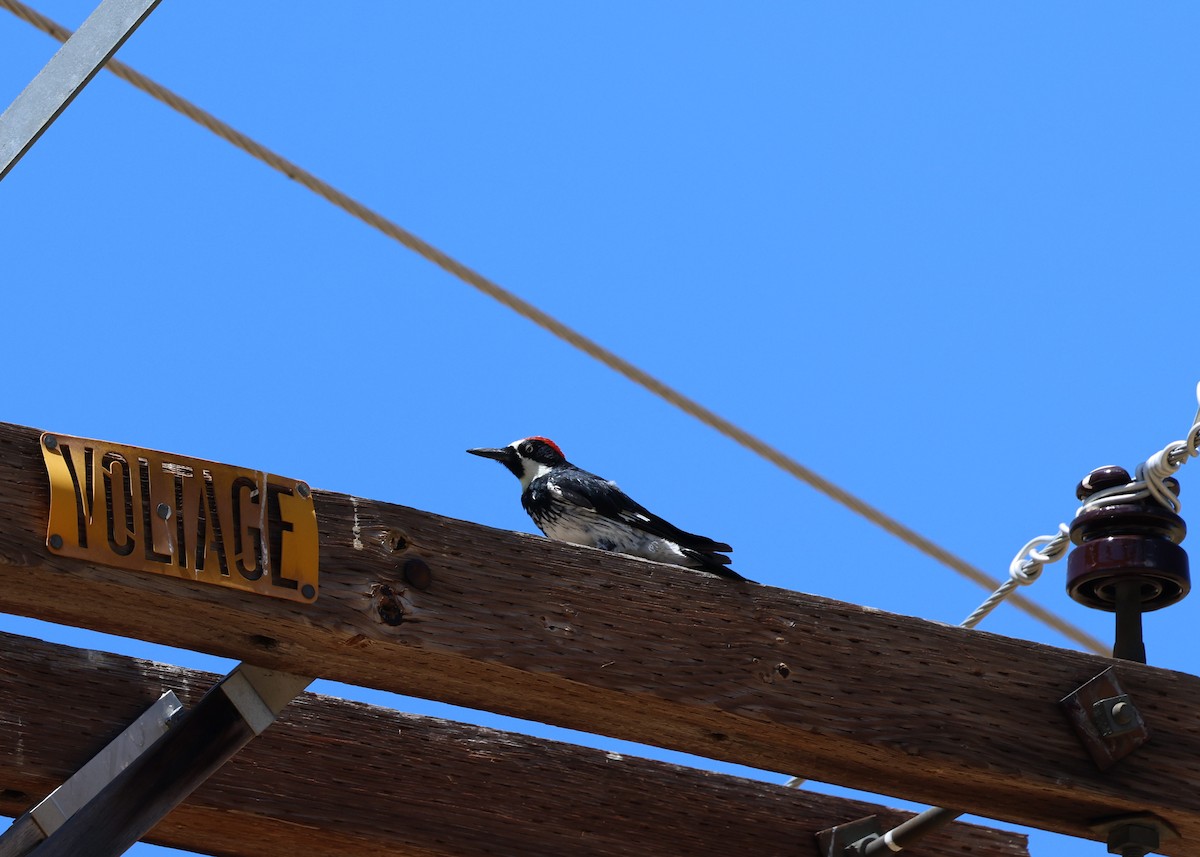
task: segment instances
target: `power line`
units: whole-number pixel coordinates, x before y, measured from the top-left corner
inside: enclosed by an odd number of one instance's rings
[[[112,73],[268,165],[539,326],[837,502],[985,589],[995,590],[1001,582],[791,458],[783,452],[741,428],[487,278],[354,199],[115,58],[105,66]],[[1107,655],[1110,649],[1095,637],[1021,595],[1011,595],[1011,604],[1089,650]],[[64,43],[73,33],[17,0],[0,0],[0,6],[47,34]]]

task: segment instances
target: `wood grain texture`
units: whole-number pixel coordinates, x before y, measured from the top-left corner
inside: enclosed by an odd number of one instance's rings
[[[23,857],[46,839],[43,833],[30,814],[27,813],[14,819],[11,825],[0,837],[0,857]]]
[[[411,855],[415,857],[570,855],[791,855],[816,857],[815,830],[876,813],[889,828],[908,814],[867,804],[595,750],[388,710],[315,694],[303,694],[260,738],[256,739],[153,830],[150,841],[211,854],[274,857],[354,855]],[[0,812],[18,813],[71,773],[163,691],[172,689],[190,708],[218,676],[127,658],[0,634],[0,707],[6,726],[0,733]],[[1026,854],[1024,836],[957,823],[923,843],[921,853],[933,857],[1021,857]],[[71,705],[46,706],[68,686]]]
[[[1058,700],[1112,664],[1108,659],[899,616],[800,593],[707,577],[699,573],[496,530],[395,505],[315,491],[321,542],[321,597],[313,606],[284,602],[205,585],[67,561],[50,555],[44,544],[48,493],[35,429],[0,425],[0,609],[240,659],[260,665],[455,703],[853,787],[1080,836],[1100,817],[1153,811],[1182,833],[1163,853],[1195,853],[1200,834],[1200,743],[1200,679],[1126,662],[1117,671],[1153,734],[1151,742],[1104,774],[1097,771],[1058,707]],[[432,582],[424,591],[406,582],[405,563],[425,562]]]

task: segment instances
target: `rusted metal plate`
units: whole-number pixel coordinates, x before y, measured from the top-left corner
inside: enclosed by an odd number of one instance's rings
[[[1106,770],[1149,740],[1149,732],[1140,713],[1129,696],[1121,689],[1115,670],[1110,667],[1062,699],[1060,703],[1084,745],[1100,770]]]
[[[172,576],[300,602],[313,602],[318,596],[318,534],[312,493],[305,483],[254,470],[108,442],[44,433],[40,443],[52,492],[46,542],[52,553],[115,567]]]

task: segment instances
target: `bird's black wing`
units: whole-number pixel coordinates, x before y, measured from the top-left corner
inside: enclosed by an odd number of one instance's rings
[[[572,468],[551,474],[547,479],[549,490],[560,495],[563,500],[579,507],[592,509],[602,516],[676,543],[683,548],[707,554],[733,551],[729,545],[682,530],[644,508],[611,482],[603,480],[577,468]],[[729,563],[729,557],[716,557],[718,562]]]

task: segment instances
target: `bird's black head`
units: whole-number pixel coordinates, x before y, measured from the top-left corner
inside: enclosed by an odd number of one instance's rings
[[[545,437],[531,436],[514,442],[503,448],[479,448],[467,450],[469,453],[497,460],[506,466],[525,486],[538,475],[546,470],[566,463],[566,459],[557,444]]]
[[[566,459],[558,445],[548,438],[537,436],[533,436],[515,442],[510,446],[515,448],[520,457],[551,467],[565,463]]]

